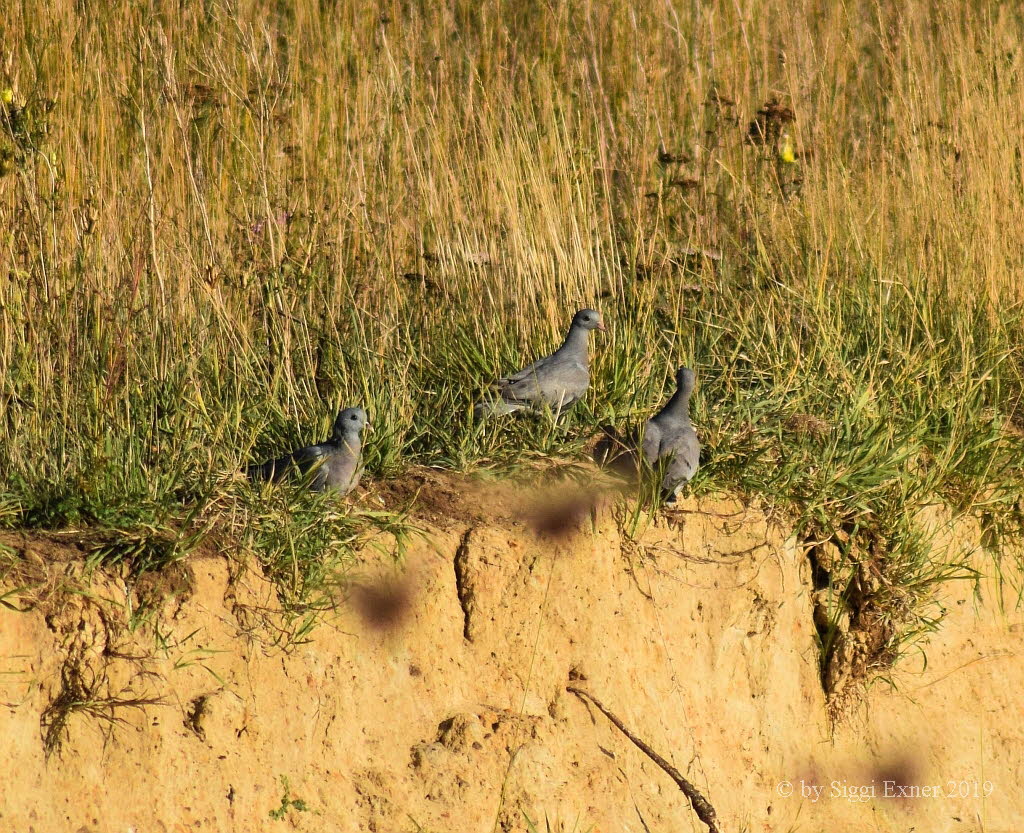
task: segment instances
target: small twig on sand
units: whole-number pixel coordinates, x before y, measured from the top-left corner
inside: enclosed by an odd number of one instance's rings
[[[710,833],[719,833],[717,817],[714,809],[699,791],[670,764],[642,740],[635,735],[612,713],[598,700],[588,692],[570,683],[567,690],[584,700],[588,700],[636,746],[672,778],[689,800],[697,816],[708,828]]]

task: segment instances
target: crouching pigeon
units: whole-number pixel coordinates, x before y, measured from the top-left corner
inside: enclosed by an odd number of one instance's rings
[[[334,423],[331,435],[326,442],[300,449],[277,459],[248,467],[246,473],[250,479],[277,482],[291,476],[309,476],[309,488],[314,491],[335,490],[342,495],[347,494],[358,485],[362,472],[360,464],[361,446],[361,434],[364,428],[371,428],[365,411],[360,408],[347,408],[338,415]]]
[[[604,331],[605,327],[599,313],[590,309],[583,309],[576,313],[563,343],[556,351],[515,374],[495,381],[485,399],[476,406],[477,415],[503,415],[524,409],[539,412],[550,410],[557,415],[564,411],[584,396],[589,384],[589,332],[595,329]]]
[[[646,422],[642,446],[643,456],[651,466],[663,472],[661,487],[664,495],[673,499],[697,471],[699,462],[700,444],[689,418],[689,400],[695,385],[695,373],[687,368],[680,368],[676,373],[677,390],[660,412]]]

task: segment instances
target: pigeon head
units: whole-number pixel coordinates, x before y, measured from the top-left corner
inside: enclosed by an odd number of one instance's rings
[[[365,428],[371,428],[367,414],[362,408],[347,408],[339,413],[334,423],[333,430],[334,437],[341,437],[354,433],[358,435]]]
[[[575,314],[572,322],[572,326],[586,330],[593,330],[595,329],[603,331],[606,329],[600,315],[597,311],[590,309],[582,309]]]
[[[696,377],[694,371],[685,367],[680,367],[677,371],[676,376],[676,380],[679,391],[688,394],[692,391],[695,385]]]

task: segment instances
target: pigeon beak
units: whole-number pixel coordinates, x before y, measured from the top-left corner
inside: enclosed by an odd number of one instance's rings
[[[607,329],[603,321],[602,321],[597,324],[597,329],[602,332],[605,332]]]
[[[371,423],[368,421],[364,423],[363,429],[366,431],[373,431],[373,427]]]

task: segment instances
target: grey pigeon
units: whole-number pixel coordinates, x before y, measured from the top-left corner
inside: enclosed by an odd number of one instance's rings
[[[556,351],[515,374],[496,381],[488,398],[476,405],[477,416],[489,414],[502,415],[525,409],[541,413],[549,409],[558,415],[583,397],[589,385],[589,332],[594,329],[605,330],[600,314],[592,309],[583,309],[576,313],[563,343]]]
[[[642,446],[643,456],[649,464],[663,471],[662,492],[673,499],[698,470],[700,443],[689,418],[689,401],[695,385],[695,372],[685,367],[679,369],[676,374],[677,390],[660,412],[646,422]]]
[[[246,472],[250,479],[277,482],[291,475],[309,476],[309,486],[312,491],[336,490],[343,495],[347,494],[358,485],[362,472],[360,464],[361,434],[364,428],[370,428],[366,412],[360,408],[348,408],[340,412],[335,421],[330,438],[324,443],[303,448],[277,459],[248,467]]]

